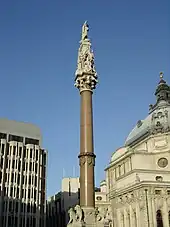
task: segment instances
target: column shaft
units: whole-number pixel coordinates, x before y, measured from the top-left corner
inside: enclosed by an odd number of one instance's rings
[[[81,92],[81,102],[80,131],[80,153],[79,157],[80,161],[80,205],[83,207],[94,207],[95,203],[94,196],[94,173],[95,157],[93,149],[93,123],[92,102],[92,92],[88,90],[86,90]]]

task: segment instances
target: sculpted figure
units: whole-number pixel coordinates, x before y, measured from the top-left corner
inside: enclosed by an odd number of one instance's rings
[[[111,206],[108,206],[106,215],[106,219],[109,221],[113,220],[112,219],[112,210]]]
[[[136,172],[136,183],[139,183],[140,182],[140,178],[138,174]]]
[[[76,220],[80,222],[83,221],[83,212],[80,206],[78,205],[75,206],[76,216]]]
[[[94,63],[94,56],[93,52],[88,52],[90,53],[85,53],[84,58],[84,68],[85,72],[95,72]]]
[[[86,20],[82,27],[82,41],[88,38],[88,35],[89,27],[87,23],[87,22]]]
[[[76,220],[76,214],[73,208],[70,208],[68,211],[69,216],[70,220],[69,219],[68,225],[75,222]]]
[[[97,221],[102,222],[103,222],[106,217],[107,211],[107,209],[103,207],[99,207],[96,211],[98,211],[97,214]]]

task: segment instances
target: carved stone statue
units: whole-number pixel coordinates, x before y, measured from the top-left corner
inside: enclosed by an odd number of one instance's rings
[[[75,206],[76,216],[76,221],[81,222],[83,221],[83,212],[80,206],[78,205]]]
[[[107,222],[111,222],[112,220],[112,210],[111,206],[108,206],[106,216],[106,220]]]
[[[70,208],[68,212],[70,220],[69,221],[67,226],[73,226],[77,223],[78,225],[78,223],[82,223],[84,222],[83,217],[84,219],[83,215],[83,211],[79,205],[76,205],[75,208]]]
[[[68,225],[73,223],[76,222],[76,214],[73,208],[70,208],[68,211],[69,216],[70,220],[69,219]]]
[[[92,221],[95,225],[96,226],[103,226],[111,227],[113,226],[112,209],[110,205],[107,207],[98,207],[93,210],[89,212],[84,212],[79,205],[76,205],[75,208],[70,208],[68,212],[70,219],[67,226],[70,227],[77,227],[86,226],[86,224]]]
[[[81,91],[86,89],[90,90],[94,90],[98,82],[97,78],[97,74],[94,63],[94,54],[91,48],[91,44],[89,39],[88,38],[88,34],[89,28],[87,22],[87,20],[82,27],[82,35],[79,49],[78,56],[76,74],[75,82],[75,86]]]
[[[135,179],[136,183],[138,183],[140,182],[140,178],[138,174],[136,172],[136,181]]]
[[[113,222],[112,215],[112,211],[111,206],[107,206],[109,207],[102,207],[96,208],[96,213],[95,211],[96,219],[97,223],[103,224],[110,227],[111,225],[112,227]]]
[[[81,38],[82,41],[86,39],[88,39],[88,35],[89,27],[87,23],[87,22],[86,20],[82,27],[82,40]]]
[[[108,210],[104,207],[99,207],[99,209],[98,207],[96,211],[98,211],[97,214],[97,221],[99,222],[103,222],[106,217],[107,211]]]

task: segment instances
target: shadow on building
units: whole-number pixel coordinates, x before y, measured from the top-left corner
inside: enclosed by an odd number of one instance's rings
[[[76,192],[60,192],[53,196],[48,199],[47,204],[47,210],[46,214],[47,219],[46,223],[48,227],[66,227],[69,220],[68,211],[70,208],[80,203],[79,198],[80,198],[79,194],[79,190]]]
[[[1,189],[0,194],[0,226],[3,227],[42,227],[46,226],[46,218],[44,210],[44,206],[42,207],[37,207],[35,203],[25,203],[20,199],[15,198],[10,198],[4,194],[4,193]]]
[[[48,227],[66,227],[69,220],[68,211],[71,207],[74,208],[76,204],[80,205],[80,189],[79,184],[77,188],[75,187],[67,187],[67,183],[65,186],[66,190],[67,188],[70,190],[66,191],[60,192],[53,196],[49,198],[46,205],[47,211],[46,215],[47,219],[46,223]],[[102,181],[100,187],[95,187],[95,202],[97,207],[100,206],[107,206],[108,204],[107,200],[106,199],[106,188],[105,181]],[[75,178],[70,178],[67,182],[69,186],[69,182],[74,182]],[[69,178],[67,178],[63,180],[67,180]],[[75,191],[73,193],[72,189],[73,190]]]

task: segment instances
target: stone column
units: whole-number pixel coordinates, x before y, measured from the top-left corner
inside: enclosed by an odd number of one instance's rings
[[[148,205],[149,219],[149,225],[150,227],[154,227],[153,220],[153,213],[152,202],[150,194],[148,194]]]
[[[156,213],[155,200],[154,195],[153,193],[152,200],[152,211],[153,221],[153,225],[156,226],[157,225],[156,220]]]
[[[136,206],[136,213],[137,223],[137,227],[141,227],[141,223],[140,210],[139,204],[137,201]]]
[[[168,212],[168,208],[166,198],[162,198],[164,199],[163,212],[162,211],[163,218],[163,222],[165,226],[169,226],[169,221]]]
[[[79,89],[81,98],[81,105],[80,128],[80,152],[79,156],[80,172],[80,206],[83,208],[93,208],[93,210],[95,206],[94,189],[94,173],[95,157],[93,145],[93,124],[92,101],[92,93],[96,86],[97,82],[97,74],[94,65],[94,55],[91,49],[91,44],[88,38],[88,32],[89,28],[87,22],[85,22],[82,28],[82,38],[80,42],[80,46],[78,54],[78,60],[76,74],[75,82],[75,86]]]
[[[124,212],[124,226],[126,227],[130,227],[129,224],[129,216],[127,211],[125,207]]]
[[[80,93],[81,97],[81,113],[80,120],[81,118],[80,127],[80,153],[79,157],[80,161],[80,205],[83,207],[93,207],[95,206],[94,191],[94,172],[95,158],[93,146],[93,132],[92,101],[92,91],[90,90],[84,90]]]

